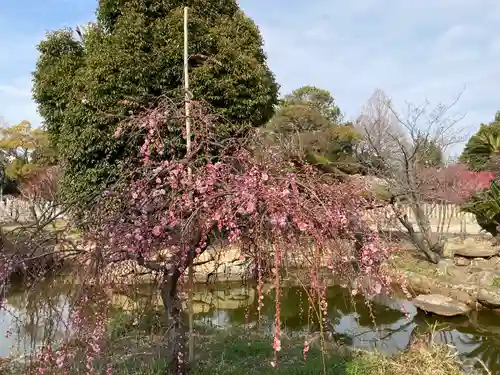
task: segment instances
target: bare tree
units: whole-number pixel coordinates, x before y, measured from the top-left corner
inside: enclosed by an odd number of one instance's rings
[[[58,187],[59,175],[59,167],[55,166],[40,168],[29,175],[21,184],[19,190],[21,199],[26,202],[31,215],[31,221],[39,224],[43,227],[49,223],[55,225],[57,219],[62,219],[61,209],[58,195],[59,191]]]
[[[392,110],[390,100],[382,90],[376,90],[363,108],[361,114],[358,118],[355,124],[357,130],[364,136],[364,140],[359,144],[358,151],[361,155],[382,158],[388,162],[396,160],[400,152],[400,145],[402,142],[407,143],[406,136],[397,117]],[[366,162],[368,160],[362,159]]]
[[[438,223],[438,230],[433,233],[429,216],[434,208],[439,209],[446,203],[456,203],[459,196],[462,200],[477,187],[475,186],[462,186],[460,179],[450,173],[469,173],[461,168],[448,170],[437,165],[428,165],[427,159],[434,156],[430,154],[431,149],[442,155],[449,146],[463,140],[464,132],[455,127],[462,116],[454,117],[448,114],[458,100],[460,95],[450,105],[441,105],[431,109],[428,101],[419,106],[408,105],[406,112],[403,116],[395,110],[391,101],[382,91],[376,91],[364,109],[356,124],[364,136],[364,141],[358,157],[368,170],[368,174],[374,175],[381,179],[387,194],[387,198],[395,216],[417,248],[423,252],[430,261],[437,263],[443,254],[444,240],[442,233],[443,223]],[[402,204],[410,208],[412,219],[408,214],[408,210],[402,210]]]

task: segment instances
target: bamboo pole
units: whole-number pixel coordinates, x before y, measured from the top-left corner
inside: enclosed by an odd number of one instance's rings
[[[188,43],[188,9],[187,5],[184,9],[184,81],[185,103],[186,150],[188,156],[191,152],[191,122],[190,113],[191,107],[189,87],[189,66]],[[193,310],[193,279],[194,275],[192,261],[188,270],[188,312],[189,318],[188,357],[189,362],[193,361],[194,357],[194,336],[193,327],[194,323]],[[188,167],[188,179],[191,180],[192,170],[191,172],[191,167]]]

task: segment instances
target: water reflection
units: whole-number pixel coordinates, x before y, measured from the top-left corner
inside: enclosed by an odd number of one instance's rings
[[[436,326],[435,340],[442,343],[454,345],[465,360],[475,363],[478,358],[492,370],[492,374],[500,375],[500,317],[492,312],[476,313],[469,317],[445,319],[429,316],[419,312],[409,301],[378,298],[368,305],[360,296],[352,297],[339,287],[330,287],[327,292],[329,326],[336,339],[359,348],[376,348],[390,355],[407,348],[414,334],[431,333]],[[73,286],[63,282],[56,288],[48,285],[37,292],[27,293],[21,289],[13,291],[7,301],[10,312],[0,312],[0,332],[4,332],[11,326],[19,328],[9,339],[0,339],[0,356],[8,356],[12,349],[18,354],[32,350],[35,344],[46,338],[57,340],[67,331],[66,325]],[[254,287],[238,285],[221,285],[213,286],[197,285],[194,301],[195,320],[199,323],[220,327],[259,325],[261,329],[274,330],[275,301],[274,290],[266,286],[260,315],[257,308],[258,295]],[[318,319],[308,303],[307,293],[297,286],[283,289],[281,297],[281,317],[282,329],[289,334],[308,332],[318,329]],[[142,298],[150,292],[150,288],[142,288],[133,296],[115,296],[114,302],[126,309],[144,308],[146,299]],[[152,302],[158,304],[158,298]]]
[[[0,334],[6,338],[0,339],[0,357],[12,355],[16,357],[35,352],[38,344],[45,341],[56,342],[65,336],[69,329],[67,325],[74,286],[65,280],[59,280],[56,287],[49,281],[43,282],[35,288],[28,288],[14,285],[6,299],[6,309],[0,311]]]
[[[438,342],[455,346],[460,353],[462,353],[464,359],[468,362],[474,363],[479,359],[495,374],[500,374],[500,317],[493,312],[485,313],[476,313],[468,318],[464,318],[450,319],[443,322],[438,319],[426,317],[425,319],[428,324],[437,324],[442,330],[436,333],[434,339]],[[422,323],[419,327],[423,327]],[[424,319],[419,316],[419,319]]]
[[[375,348],[387,354],[392,355],[407,348],[415,334],[435,333],[434,340],[440,343],[454,345],[467,363],[476,364],[479,358],[495,375],[500,375],[500,317],[491,311],[477,312],[469,317],[450,318],[446,319],[428,315],[418,311],[409,301],[378,298],[369,305],[360,297],[352,298],[339,287],[331,287],[328,291],[328,317],[335,334],[336,339],[358,348]],[[222,327],[229,327],[255,323],[259,318],[257,311],[257,298],[242,287],[219,289],[214,292],[206,289],[197,290],[196,299],[204,308],[198,308],[197,322]],[[307,294],[300,288],[287,288],[281,297],[281,320],[284,330],[290,333],[309,331],[318,322],[308,309]],[[260,320],[261,326],[270,330],[274,330],[274,291],[264,297]],[[235,301],[246,300],[249,304],[238,306]],[[224,300],[220,295],[227,295]]]

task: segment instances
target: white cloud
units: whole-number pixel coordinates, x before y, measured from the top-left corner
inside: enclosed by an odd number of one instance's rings
[[[19,97],[23,98],[30,97],[30,91],[27,91],[19,87],[14,86],[10,85],[1,85],[0,83],[0,93],[5,95],[9,95],[15,97]]]
[[[312,2],[289,1],[284,13],[282,1],[268,2],[261,0],[241,0],[240,5],[258,24],[265,40],[270,65],[282,86],[282,91],[287,92],[305,84],[313,84],[330,90],[349,119],[356,117],[361,107],[376,88],[382,88],[401,108],[406,101],[419,103],[426,99],[437,104],[442,101],[449,102],[467,87],[455,110],[467,114],[462,125],[474,131],[481,122],[490,122],[500,105],[498,86],[500,79],[500,39],[497,32],[497,27],[500,16],[500,3],[496,0],[428,0],[412,1],[390,0],[360,0],[347,2],[336,0],[319,0]]]
[[[428,0],[412,1],[390,0],[358,0],[354,1],[318,0],[306,2],[295,0],[240,0],[240,6],[261,28],[271,68],[275,73],[284,93],[306,84],[312,84],[329,89],[349,119],[356,117],[361,107],[376,88],[381,88],[401,106],[407,101],[420,102],[427,98],[433,102],[449,101],[467,87],[455,110],[467,114],[464,123],[475,130],[480,123],[490,121],[499,107],[498,83],[500,79],[500,39],[497,32],[497,26],[500,19],[500,2],[496,0]],[[0,115],[13,123],[25,118],[36,123],[40,121],[29,95],[31,85],[29,74],[34,68],[37,56],[35,45],[42,37],[45,30],[68,25],[72,26],[90,20],[95,3],[81,0],[70,2],[63,0],[51,0],[42,9],[53,17],[27,20],[30,32],[16,24],[2,23],[0,29],[5,36],[0,41]]]
[[[41,120],[38,115],[35,103],[31,99],[31,76],[26,76],[19,78],[10,80],[9,82],[4,83],[0,81],[0,116],[4,119],[6,123],[13,124],[20,122],[22,120],[27,120],[37,127],[40,124]]]

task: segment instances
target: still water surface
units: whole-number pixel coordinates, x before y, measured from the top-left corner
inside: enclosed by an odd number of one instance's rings
[[[430,332],[432,326],[437,325],[436,341],[455,346],[467,364],[474,364],[479,359],[487,365],[494,375],[500,375],[500,316],[492,312],[476,313],[469,317],[446,319],[429,316],[417,311],[411,303],[403,299],[379,298],[369,307],[361,297],[351,298],[341,287],[329,287],[328,292],[328,317],[336,338],[347,344],[360,348],[376,348],[390,355],[405,349],[416,332],[422,333]],[[65,288],[44,288],[38,293],[30,293],[30,299],[22,289],[15,290],[8,298],[8,311],[0,311],[0,335],[12,329],[12,334],[5,338],[0,338],[0,356],[17,355],[31,351],[41,337],[48,328],[62,336],[68,319],[69,303]],[[255,289],[247,286],[222,284],[215,286],[198,285],[195,297],[195,318],[198,323],[207,324],[221,328],[254,325],[259,319],[257,312],[257,293]],[[283,290],[281,301],[281,313],[282,329],[290,334],[309,331],[314,323],[308,316],[307,296],[300,287],[290,287]],[[274,323],[274,291],[264,297],[260,318],[261,327],[272,330]],[[139,297],[130,298],[122,296],[120,300],[122,305],[124,300],[130,305],[139,302]]]

